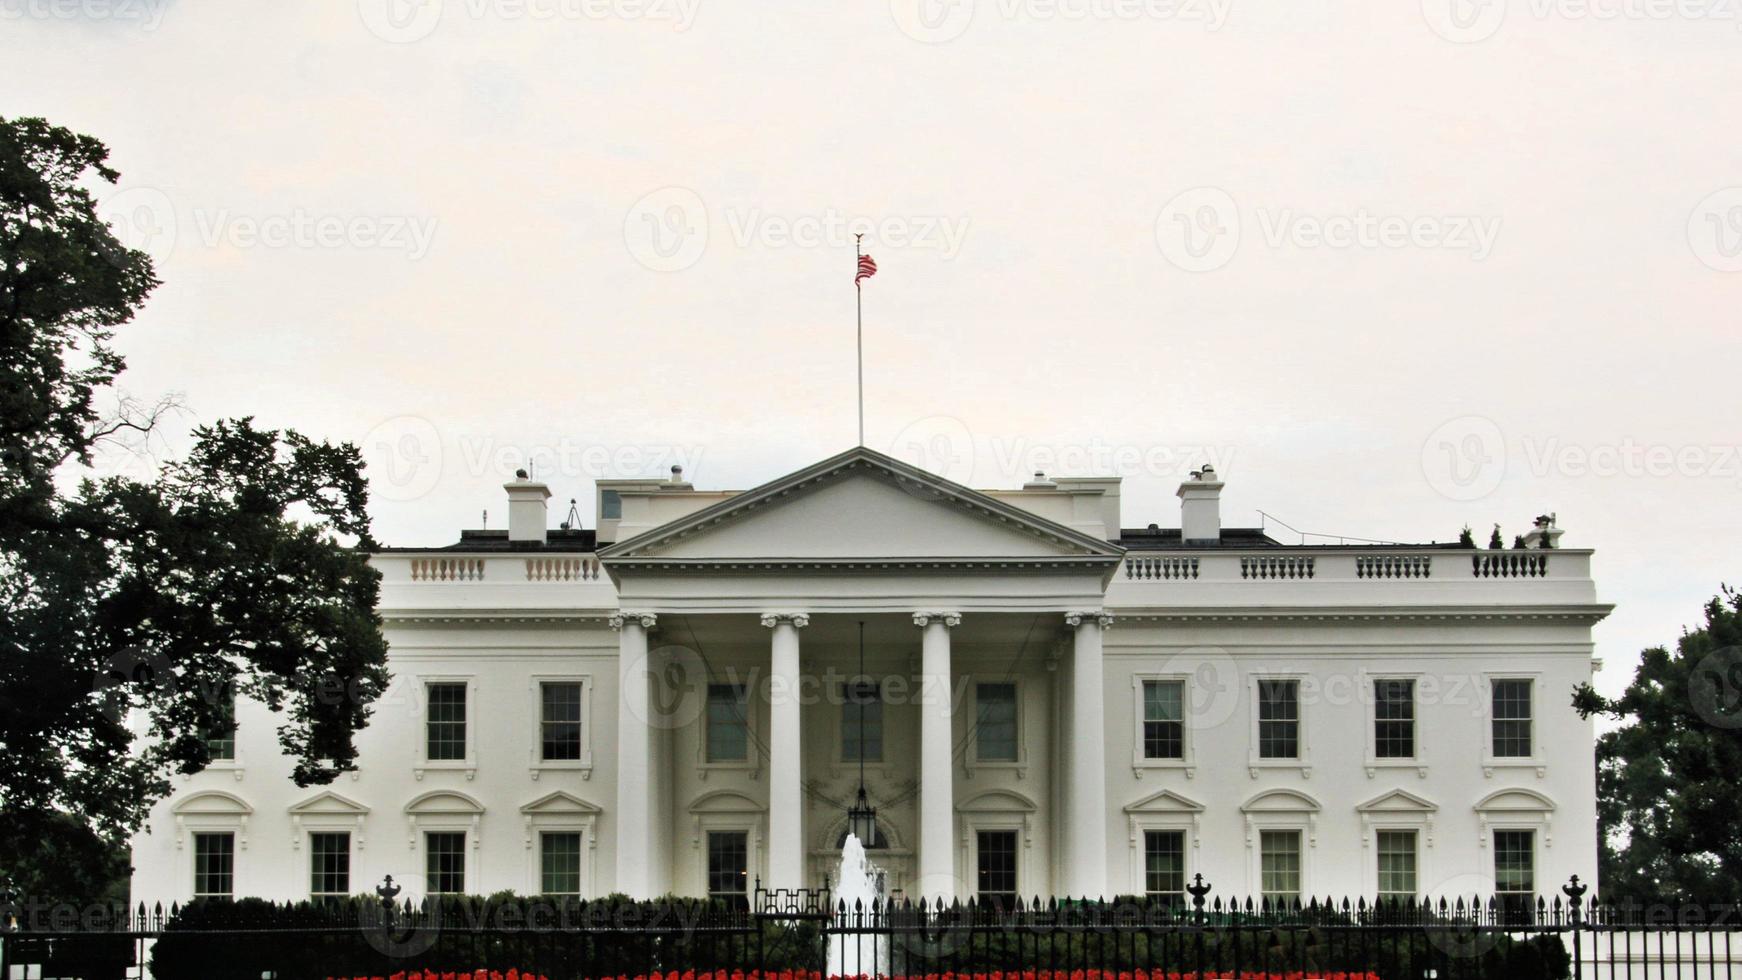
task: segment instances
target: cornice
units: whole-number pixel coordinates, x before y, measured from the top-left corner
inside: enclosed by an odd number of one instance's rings
[[[1167,609],[1145,608],[1109,608],[1121,621],[1133,623],[1228,623],[1387,622],[1557,622],[1593,625],[1608,616],[1615,606],[1606,604],[1587,605],[1498,607],[1493,606],[1333,607],[1206,607]]]

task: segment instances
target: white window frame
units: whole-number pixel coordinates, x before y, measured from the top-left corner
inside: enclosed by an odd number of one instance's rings
[[[547,833],[577,833],[581,835],[581,897],[597,896],[596,884],[597,820],[601,811],[591,803],[560,790],[544,796],[522,807],[523,843],[528,855],[527,876],[527,894],[542,894],[542,834]]]
[[[1419,779],[1426,779],[1428,775],[1426,741],[1423,737],[1423,719],[1421,693],[1423,673],[1418,671],[1363,671],[1361,677],[1362,700],[1365,706],[1365,770],[1367,778],[1374,779],[1380,770],[1413,770]],[[1412,682],[1412,693],[1414,709],[1414,756],[1407,758],[1382,758],[1377,755],[1377,697],[1373,687],[1377,681],[1406,680]]]
[[[1415,858],[1416,890],[1413,900],[1418,903],[1423,899],[1423,885],[1428,879],[1426,869],[1429,840],[1424,821],[1403,819],[1390,813],[1381,819],[1375,819],[1365,828],[1368,856],[1365,879],[1373,884],[1372,895],[1379,898],[1379,835],[1383,832],[1408,832],[1415,836]]]
[[[1545,892],[1543,884],[1543,851],[1549,846],[1547,832],[1542,825],[1526,820],[1505,820],[1494,823],[1483,822],[1485,839],[1483,852],[1486,856],[1485,874],[1494,884],[1494,894],[1499,896],[1497,865],[1497,848],[1494,843],[1496,834],[1502,832],[1519,831],[1532,833],[1531,867],[1534,890],[1529,893],[1532,906],[1536,900],[1554,892],[1552,886]],[[1503,894],[1528,894],[1519,892],[1507,892]]]
[[[1003,814],[987,812],[964,815],[963,849],[967,865],[965,879],[971,896],[978,896],[978,871],[979,855],[978,836],[981,831],[1013,832],[1016,840],[1015,856],[1017,865],[1016,894],[1019,899],[1034,893],[1029,884],[1032,876],[1030,868],[1032,851],[1027,828],[1026,813]]]
[[[1262,863],[1263,859],[1262,835],[1266,832],[1277,833],[1295,833],[1300,843],[1300,879],[1296,900],[1304,906],[1314,894],[1312,886],[1312,853],[1316,846],[1314,835],[1310,832],[1305,821],[1296,822],[1288,820],[1267,820],[1257,823],[1252,831],[1250,849],[1251,855],[1250,868],[1251,880],[1250,895],[1255,902],[1263,897]]]
[[[1257,780],[1262,770],[1292,769],[1298,771],[1303,779],[1310,779],[1312,772],[1310,757],[1308,696],[1307,685],[1310,678],[1307,671],[1265,670],[1249,674],[1246,688],[1250,703],[1248,760],[1249,778]],[[1260,724],[1259,688],[1260,681],[1297,681],[1297,758],[1262,758],[1259,739]]]
[[[545,772],[578,773],[583,781],[590,780],[594,766],[593,714],[594,686],[591,674],[577,673],[573,674],[534,674],[529,679],[528,695],[530,704],[529,776],[536,783]],[[542,757],[543,727],[543,704],[542,689],[545,684],[576,684],[580,685],[581,737],[581,751],[579,760],[547,760]],[[468,707],[468,741],[471,737],[471,713]]]
[[[1188,878],[1199,867],[1195,857],[1201,842],[1201,820],[1204,809],[1201,803],[1165,789],[1123,808],[1127,814],[1130,887],[1128,894],[1146,894],[1146,857],[1144,833],[1151,830],[1185,832],[1188,856],[1186,866]]]
[[[1134,778],[1141,780],[1146,771],[1165,770],[1182,771],[1188,780],[1195,778],[1197,767],[1195,759],[1195,734],[1193,730],[1191,675],[1178,673],[1149,673],[1140,672],[1132,675],[1133,697],[1133,755],[1132,766]],[[1147,757],[1144,753],[1145,682],[1179,682],[1182,687],[1181,712],[1182,752],[1180,759],[1157,759]]]
[[[329,790],[323,790],[312,797],[289,807],[291,826],[290,845],[301,861],[305,872],[311,869],[312,846],[307,839],[313,833],[348,833],[350,837],[352,884],[356,885],[359,855],[366,847],[365,822],[369,808]],[[312,876],[305,875],[305,884],[312,884]],[[312,887],[308,891],[312,899]]]
[[[709,897],[708,838],[712,832],[744,832],[746,836],[746,900],[753,902],[756,881],[764,876],[763,861],[762,827],[764,822],[761,814],[746,812],[715,812],[697,814],[696,845],[698,850],[696,894]]]
[[[417,721],[415,762],[413,774],[416,781],[423,781],[427,771],[461,771],[469,782],[475,779],[477,766],[477,742],[479,722],[479,686],[476,674],[429,674],[417,676],[418,694],[415,711]],[[466,688],[466,743],[465,758],[460,760],[432,760],[428,758],[428,711],[430,687],[437,684],[464,684]]]
[[[1133,849],[1133,894],[1146,897],[1152,894],[1147,891],[1147,834],[1151,832],[1178,833],[1182,834],[1182,855],[1184,882],[1187,887],[1191,884],[1193,872],[1197,869],[1196,850],[1198,843],[1195,820],[1183,821],[1158,814],[1147,814],[1134,820],[1136,831]],[[1183,895],[1183,907],[1190,907],[1191,900],[1189,892]]]
[[[181,863],[186,877],[179,892],[192,897],[193,891],[194,848],[191,836],[196,833],[229,833],[234,835],[235,845],[232,886],[233,894],[240,894],[241,855],[248,849],[249,822],[254,810],[247,802],[232,794],[221,790],[204,790],[190,794],[174,803],[170,808],[174,818],[176,848],[184,852],[186,860]]]
[[[187,894],[196,899],[202,897],[197,891],[199,851],[197,838],[229,836],[231,840],[231,888],[228,896],[206,896],[234,900],[243,896],[239,889],[241,861],[243,846],[241,833],[232,827],[220,826],[190,828],[187,861],[190,886]]]
[[[429,864],[428,835],[456,833],[461,834],[463,839],[462,853],[464,859],[461,891],[440,893],[451,895],[473,895],[477,865],[475,853],[478,849],[478,836],[474,833],[471,825],[459,826],[443,825],[440,821],[427,823],[420,821],[417,827],[416,851],[418,856],[418,873],[423,881],[425,895],[436,894],[431,890],[428,872]]]
[[[347,838],[347,869],[349,890],[343,897],[357,893],[357,856],[360,846],[354,824],[347,823],[342,825],[305,827],[299,837],[307,842],[307,847],[300,849],[304,858],[302,866],[307,895],[311,901],[340,895],[337,893],[314,893],[313,888],[313,864],[314,852],[312,839],[315,834],[345,834]]]
[[[468,891],[476,885],[477,854],[482,847],[481,823],[485,810],[482,804],[467,794],[456,790],[431,790],[413,799],[405,807],[408,830],[408,844],[415,855],[417,874],[422,879],[427,893],[427,832],[459,832],[465,835],[467,853],[465,885]],[[447,796],[464,802],[466,809],[429,809],[425,806],[433,798]]]
[[[700,682],[697,693],[701,700],[701,708],[698,719],[696,762],[701,779],[706,780],[711,771],[738,771],[749,772],[753,780],[759,776],[762,768],[762,754],[759,747],[763,744],[761,718],[766,692],[766,683],[756,683],[752,677],[739,677],[735,671],[731,671],[723,678],[706,677]],[[746,756],[744,760],[710,761],[708,757],[708,687],[718,684],[735,684],[744,688],[746,693]]]
[[[1001,770],[1014,771],[1019,779],[1026,776],[1029,764],[1028,741],[1029,713],[1026,708],[1028,689],[1025,679],[1016,677],[980,675],[971,673],[967,675],[969,709],[964,711],[962,723],[968,730],[969,741],[963,763],[965,774],[971,779],[977,770]],[[979,757],[978,721],[979,717],[978,686],[982,684],[1010,684],[1014,689],[1016,759],[983,761]]]
[[[1542,675],[1541,671],[1490,671],[1482,674],[1480,717],[1483,730],[1481,734],[1483,750],[1482,767],[1485,778],[1493,778],[1496,770],[1515,769],[1532,769],[1538,779],[1546,778],[1546,760],[1542,753],[1543,736],[1541,708]],[[1493,723],[1493,683],[1502,680],[1527,680],[1531,682],[1531,755],[1527,757],[1496,756],[1494,752]]]
[[[206,771],[229,772],[238,783],[244,780],[246,768],[243,751],[243,742],[241,736],[243,731],[242,714],[245,701],[240,691],[239,682],[231,686],[232,706],[236,728],[231,737],[233,741],[232,758],[223,760],[213,759],[206,767]]]

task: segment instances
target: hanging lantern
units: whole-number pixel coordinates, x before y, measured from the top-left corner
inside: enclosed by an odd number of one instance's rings
[[[848,830],[860,840],[862,846],[868,850],[877,846],[876,811],[870,804],[863,784],[860,784],[854,805],[848,810]]]

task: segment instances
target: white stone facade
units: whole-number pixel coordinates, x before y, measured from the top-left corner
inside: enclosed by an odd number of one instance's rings
[[[240,704],[234,759],[179,782],[134,845],[134,898],[167,904],[205,890],[295,900],[323,890],[367,891],[389,873],[413,895],[432,889],[700,894],[758,880],[774,888],[818,885],[833,868],[860,771],[852,753],[860,732],[843,686],[857,673],[860,622],[881,718],[863,772],[885,839],[872,856],[905,895],[1168,893],[1199,872],[1223,895],[1489,894],[1500,884],[1552,896],[1569,875],[1596,875],[1593,730],[1568,703],[1593,670],[1591,628],[1610,608],[1597,602],[1588,551],[1562,548],[1494,552],[1437,546],[1294,547],[1221,524],[1213,472],[1181,487],[1184,532],[1121,530],[1117,479],[1039,479],[1020,490],[974,492],[860,448],[742,494],[699,491],[680,481],[601,481],[598,530],[547,531],[542,484],[512,482],[508,532],[469,532],[453,547],[379,553],[393,684],[359,741],[362,768],[319,790],[294,787],[266,708]],[[734,720],[732,684],[745,690],[747,718]]]

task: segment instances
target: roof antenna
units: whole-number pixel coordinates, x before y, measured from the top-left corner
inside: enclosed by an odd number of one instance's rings
[[[578,529],[581,522],[579,516],[575,498],[571,498],[568,514],[564,521],[559,525],[560,529],[566,531],[572,529]]]

